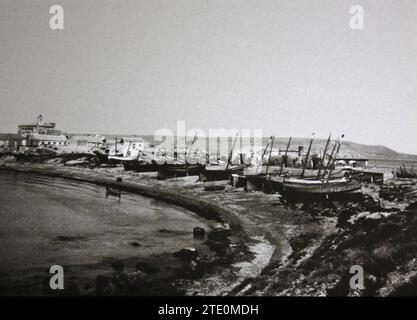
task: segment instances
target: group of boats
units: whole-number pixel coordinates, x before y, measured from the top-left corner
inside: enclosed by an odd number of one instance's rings
[[[288,154],[291,142],[291,136],[287,144],[285,152],[280,158],[279,166],[270,164],[274,141],[274,136],[270,137],[269,141],[263,150],[261,158],[256,165],[243,163],[233,163],[233,153],[237,138],[237,134],[226,161],[221,161],[219,155],[215,161],[211,161],[209,153],[197,154],[191,151],[197,138],[196,135],[186,151],[181,153],[174,150],[173,155],[169,156],[166,152],[155,152],[155,148],[147,148],[145,141],[140,138],[123,139],[123,147],[118,148],[116,139],[114,150],[100,151],[95,152],[99,159],[104,163],[112,165],[120,162],[126,170],[132,170],[138,172],[157,172],[158,179],[164,179],[198,175],[201,182],[211,181],[228,180],[236,187],[241,186],[253,189],[261,189],[266,192],[276,192],[289,195],[323,195],[327,197],[333,194],[340,194],[357,191],[362,188],[360,182],[356,180],[349,170],[345,168],[336,170],[336,161],[343,139],[343,134],[335,143],[330,153],[328,152],[331,142],[331,135],[329,135],[325,149],[313,169],[309,161],[314,137],[311,139],[307,153],[301,161],[302,166],[297,168],[290,166]]]

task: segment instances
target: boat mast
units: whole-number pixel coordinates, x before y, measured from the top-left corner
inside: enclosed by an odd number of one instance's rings
[[[128,148],[126,152],[126,157],[130,149],[130,147],[132,143],[132,141],[130,141],[129,144]]]
[[[265,147],[262,155],[260,161],[257,166],[257,171],[259,170],[259,166],[262,166],[263,159],[270,144],[272,139],[272,136],[271,136],[266,146]]]
[[[330,133],[327,141],[326,144],[323,155],[320,161],[320,164],[323,165],[324,165],[324,162],[327,150],[329,146],[331,138],[331,133]],[[318,174],[317,177],[320,177],[321,170],[321,166],[318,170]]]
[[[232,148],[229,155],[226,167],[226,171],[227,170],[230,164],[233,152],[235,145],[238,135],[238,134],[237,132],[233,143]]]
[[[268,173],[269,165],[270,163],[271,157],[273,146],[274,140],[274,136],[272,136],[272,138],[270,146],[270,150],[267,164],[266,171],[266,176]]]
[[[330,167],[331,162],[333,158],[334,153],[336,149],[337,143],[337,141],[336,141],[333,147],[327,163],[323,174],[323,179],[325,176],[327,171]]]
[[[339,140],[336,153],[335,154],[335,155],[332,160],[332,164],[329,170],[329,172],[327,182],[329,181],[331,174],[333,170],[334,165],[342,144],[344,136],[344,134],[342,134]]]
[[[206,143],[206,164],[209,165],[210,163],[210,139],[209,137],[205,137]]]
[[[287,162],[287,155],[290,145],[292,137],[290,135],[289,141],[288,141],[284,156],[283,160],[282,161],[279,173],[280,176],[282,173],[283,168],[284,164],[284,161]]]
[[[315,135],[315,134],[313,131],[312,138],[310,141],[309,147],[307,153],[303,168],[301,175],[301,177],[304,177],[305,171],[307,164],[308,160],[312,145]]]
[[[174,164],[176,164],[177,160],[177,142],[178,136],[175,136],[174,139]]]
[[[186,161],[190,152],[191,152],[192,147],[197,139],[197,132],[196,132],[194,137],[190,146],[186,152],[185,155],[185,164],[186,162]],[[186,137],[185,138],[186,140]]]

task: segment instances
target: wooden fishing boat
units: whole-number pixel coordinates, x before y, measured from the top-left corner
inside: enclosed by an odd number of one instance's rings
[[[245,166],[243,164],[233,165],[231,163],[234,149],[238,135],[237,133],[227,161],[225,165],[218,164],[205,166],[204,170],[200,174],[200,181],[204,182],[209,181],[230,180],[231,174],[243,174],[243,170]]]
[[[111,158],[121,162],[125,170],[126,171],[147,172],[151,172],[156,171],[156,166],[154,162],[153,164],[151,157],[147,155],[142,152],[139,153],[134,155],[128,156],[117,157],[113,157]]]
[[[175,147],[174,155],[173,159],[168,156],[161,158],[152,159],[152,163],[156,164],[157,178],[160,179],[166,179],[180,177],[195,175],[199,175],[204,169],[205,165],[198,162],[189,157],[193,146],[197,139],[197,133],[188,149],[183,158],[179,158],[178,155],[177,148]]]
[[[181,164],[173,163],[175,164],[170,164],[156,165],[157,177],[159,179],[166,179],[180,177],[195,175],[199,175],[204,169],[204,165],[200,164]]]
[[[137,159],[133,160],[128,160],[122,161],[123,166],[125,171],[146,172],[152,172],[157,171],[157,167],[154,163],[142,160],[143,159]]]
[[[310,179],[293,178],[293,177],[288,178],[282,177],[277,177],[272,180],[276,183],[282,183],[282,189],[284,194],[303,194],[328,195],[352,192],[361,189],[361,183],[358,181],[349,179],[345,177],[341,178],[325,179],[318,179],[314,180]]]
[[[246,182],[246,190],[250,191],[261,190],[268,193],[272,192],[270,188],[269,182],[271,173],[276,174],[274,169],[269,165],[271,162],[271,156],[273,148],[274,136],[271,136],[268,143],[265,147],[261,157],[261,159],[258,165],[246,168],[243,173],[244,179]],[[269,156],[266,167],[263,167],[263,160],[266,154],[269,147]]]
[[[107,148],[103,147],[102,148],[95,150],[93,150],[93,152],[97,159],[99,163],[108,163],[109,150]]]
[[[204,182],[206,181],[210,181],[229,180],[231,175],[234,174],[243,174],[243,171],[245,166],[241,164],[237,165],[229,165],[228,167],[224,165],[214,165],[206,166],[202,171],[200,174],[200,181]]]

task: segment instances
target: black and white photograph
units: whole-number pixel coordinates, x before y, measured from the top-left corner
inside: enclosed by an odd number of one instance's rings
[[[60,300],[69,297],[366,297],[417,297],[417,2],[413,0],[93,0],[0,0],[0,297],[46,297]],[[185,319],[196,313],[256,315],[259,311],[257,303],[187,309],[161,303],[154,316],[183,315]]]

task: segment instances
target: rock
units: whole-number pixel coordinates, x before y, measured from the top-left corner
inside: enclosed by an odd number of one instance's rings
[[[70,296],[78,296],[80,295],[80,291],[79,287],[75,282],[71,281],[70,281],[67,286],[65,290],[65,295]]]
[[[146,286],[145,284],[147,283],[148,277],[145,273],[140,270],[137,270],[137,271],[130,273],[127,278],[130,286],[135,288],[135,291],[137,291],[139,295],[140,291],[146,291]]]
[[[197,239],[204,239],[205,235],[205,231],[204,229],[199,227],[195,227],[193,230],[193,237]]]
[[[114,291],[114,287],[112,282],[112,278],[108,276],[100,275],[98,275],[95,282],[96,290],[96,294],[99,295],[106,295],[110,294]]]
[[[207,240],[205,243],[211,250],[218,252],[225,252],[229,246],[229,244],[222,241]]]
[[[186,249],[182,249],[174,253],[173,252],[173,256],[187,262],[194,261],[198,259],[198,253],[196,249],[194,248],[184,248]]]
[[[160,269],[148,263],[144,262],[138,262],[136,265],[136,270],[146,273],[150,274],[154,274],[158,273]]]
[[[407,210],[417,210],[417,202],[413,202],[409,204],[407,208]]]
[[[231,235],[231,234],[230,230],[225,229],[221,229],[219,230],[214,230],[208,233],[208,239],[211,240],[219,242],[226,242],[228,241],[227,237]]]
[[[122,261],[118,260],[114,261],[111,265],[114,271],[119,272],[123,272],[124,268],[124,263]]]

